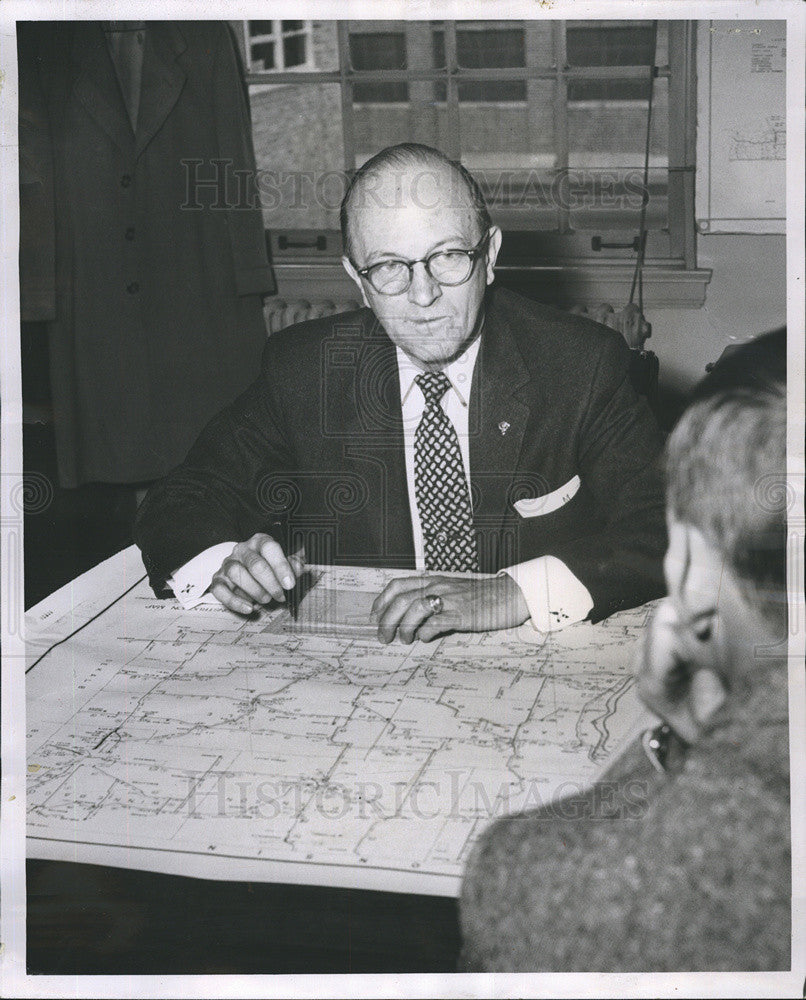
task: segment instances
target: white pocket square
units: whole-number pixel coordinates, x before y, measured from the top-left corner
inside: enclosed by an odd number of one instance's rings
[[[580,476],[575,475],[569,482],[548,494],[538,497],[522,499],[514,503],[514,507],[522,517],[527,518],[550,514],[569,502],[577,492],[581,484]]]

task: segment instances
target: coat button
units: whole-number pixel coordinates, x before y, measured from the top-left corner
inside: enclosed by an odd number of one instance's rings
[[[127,287],[127,291],[131,294],[136,294],[139,290],[139,283],[135,281],[128,284]]]
[[[437,533],[436,538],[437,542],[441,545],[445,545],[448,540],[448,535],[446,531],[442,530]]]
[[[124,174],[121,178],[121,186],[125,188],[129,187],[132,182],[132,178],[130,174]]]
[[[125,239],[129,241],[134,240],[135,236],[135,229],[132,225],[125,230]]]

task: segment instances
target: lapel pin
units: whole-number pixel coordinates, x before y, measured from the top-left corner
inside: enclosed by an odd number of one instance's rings
[[[506,434],[510,427],[510,423],[506,421],[503,421],[498,424],[498,427],[502,436]]]

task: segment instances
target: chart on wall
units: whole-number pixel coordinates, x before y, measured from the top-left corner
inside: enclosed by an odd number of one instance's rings
[[[786,22],[777,20],[739,21],[704,21],[699,24],[697,55],[698,92],[696,218],[700,233],[783,233],[786,229]]]

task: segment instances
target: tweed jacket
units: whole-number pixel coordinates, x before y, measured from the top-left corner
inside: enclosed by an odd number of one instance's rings
[[[688,751],[681,770],[663,776],[652,768],[638,740],[589,791],[492,823],[477,841],[466,870],[460,906],[464,971],[599,972],[653,972],[739,970],[782,970],[790,968],[791,859],[790,854],[788,696],[786,664],[759,659],[752,686],[736,685],[705,736]]]

